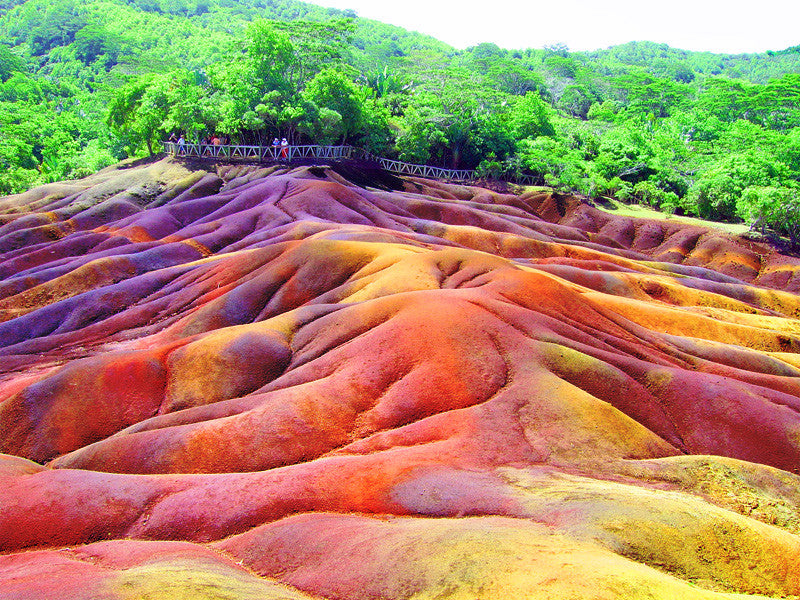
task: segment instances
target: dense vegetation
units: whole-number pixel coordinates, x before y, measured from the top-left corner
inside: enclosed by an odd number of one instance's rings
[[[157,142],[175,131],[196,139],[214,132],[252,144],[285,136],[295,143],[349,143],[408,161],[477,169],[487,176],[534,175],[541,183],[595,197],[606,195],[721,220],[743,220],[800,240],[800,46],[777,52],[734,56],[680,51],[654,43],[635,42],[592,53],[571,53],[564,46],[508,52],[488,42],[459,52],[433,39],[333,9],[282,0],[2,0],[0,15],[0,124],[4,142],[0,149],[0,193],[16,192],[40,182],[82,176],[119,159],[158,151]]]

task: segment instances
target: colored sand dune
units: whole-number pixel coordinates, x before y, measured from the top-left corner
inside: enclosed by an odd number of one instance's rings
[[[800,597],[800,261],[741,238],[671,220],[651,221],[612,216],[578,200],[541,191],[515,195],[424,180],[397,178],[362,165],[277,168],[230,166],[204,171],[166,160],[107,170],[82,181],[48,185],[0,202],[0,596],[4,598],[313,598],[317,599],[636,598]]]

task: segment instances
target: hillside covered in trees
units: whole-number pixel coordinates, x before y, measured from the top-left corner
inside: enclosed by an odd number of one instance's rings
[[[608,196],[715,219],[747,222],[798,239],[800,225],[800,46],[756,55],[722,55],[684,51],[641,41],[585,54],[558,47],[507,51],[487,42],[460,52],[434,39],[340,11],[287,0],[30,0],[22,3],[6,0],[0,7],[0,126],[2,130],[0,193],[15,193],[40,183],[84,176],[121,159],[159,151],[157,142],[176,130],[196,139],[215,132],[247,144],[288,136],[293,143],[350,143],[392,158],[450,167],[475,168],[490,178],[529,173],[546,185],[595,197]]]

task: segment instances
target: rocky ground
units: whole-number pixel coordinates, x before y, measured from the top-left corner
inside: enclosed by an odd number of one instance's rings
[[[251,598],[256,599],[719,598],[800,596],[800,260],[722,232],[674,222],[615,217],[577,200],[541,191],[515,195],[425,180],[397,178],[362,165],[276,167],[202,166],[164,159],[112,168],[85,180],[50,185],[0,200],[0,453],[0,596],[5,599]]]

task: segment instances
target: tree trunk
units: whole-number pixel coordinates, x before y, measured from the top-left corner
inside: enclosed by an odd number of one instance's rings
[[[460,151],[458,147],[454,147],[452,151],[452,155],[451,166],[452,169],[458,169],[460,162]]]

